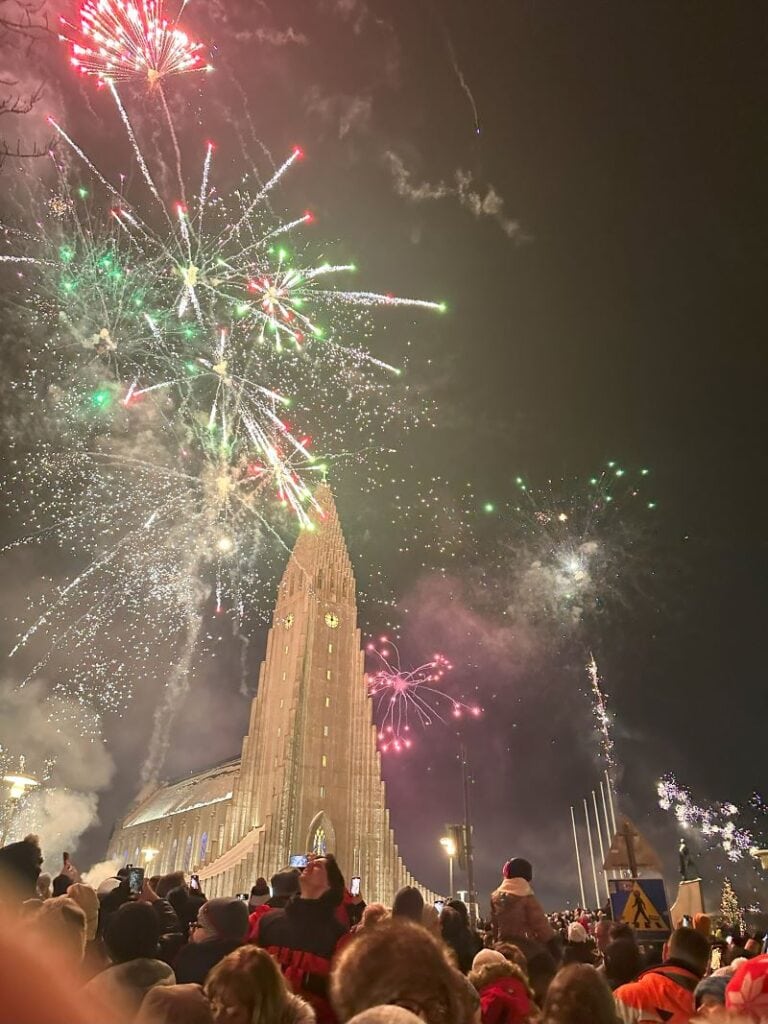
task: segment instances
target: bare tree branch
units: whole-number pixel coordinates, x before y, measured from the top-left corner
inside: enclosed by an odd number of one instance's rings
[[[45,0],[0,0],[0,56],[10,58],[19,69],[19,58],[29,60],[33,45],[38,39],[52,35],[45,10]],[[0,117],[21,117],[30,114],[41,98],[44,88],[43,83],[22,86],[19,80],[7,73],[0,79]],[[20,159],[32,159],[40,157],[49,151],[50,143],[24,143],[18,138],[14,147],[4,136],[0,136],[0,168],[7,158]]]

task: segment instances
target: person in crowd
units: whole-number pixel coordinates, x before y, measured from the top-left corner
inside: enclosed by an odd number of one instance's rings
[[[592,966],[585,964],[573,964],[562,969],[553,980],[548,990],[541,1017],[541,1024],[617,1024],[616,1010],[612,994],[603,977]]]
[[[196,920],[200,909],[206,901],[204,897],[184,884],[170,890],[166,898],[176,915],[184,941],[188,940],[191,927]]]
[[[763,954],[745,962],[733,973],[726,987],[725,998],[725,1005],[729,1014],[748,1021],[761,1022],[768,1021],[768,955]]]
[[[183,929],[178,917],[166,896],[177,886],[168,887],[168,884],[162,885],[169,879],[176,879],[180,876],[184,885],[184,877],[182,871],[173,875],[163,876],[159,884],[164,892],[162,896],[152,889],[145,877],[143,884],[142,891],[139,897],[140,901],[148,903],[157,917],[161,936],[175,933],[181,933]]]
[[[37,898],[37,881],[41,872],[43,858],[37,837],[29,836],[23,840],[0,848],[0,901],[16,903],[20,903],[27,899]]]
[[[52,878],[50,874],[46,872],[41,872],[36,883],[36,894],[39,899],[43,901],[52,897]]]
[[[703,978],[696,987],[694,994],[694,1001],[697,1017],[711,1017],[716,1019],[722,1016],[724,1011],[727,985],[730,979],[730,974],[718,974]]]
[[[348,1022],[348,1024],[418,1024],[421,1019],[411,1012],[402,1007],[391,1005],[383,1005],[368,1009],[357,1015]]]
[[[546,947],[556,941],[556,936],[531,888],[533,870],[530,862],[522,858],[513,858],[504,865],[502,883],[491,895],[491,924],[495,941],[506,941],[515,943],[522,939],[533,940]]]
[[[265,949],[276,959],[292,990],[313,1005],[319,1024],[331,1024],[334,1020],[328,999],[328,982],[332,959],[346,931],[336,916],[340,872],[334,860],[326,856],[312,856],[299,877],[300,894],[288,902],[285,908],[272,910],[259,919],[252,940]]]
[[[511,943],[502,942],[495,944],[494,949],[503,955],[505,959],[519,967],[523,973],[527,976],[527,968],[528,962],[526,957],[522,950],[517,946]]]
[[[363,912],[360,924],[357,926],[357,930],[364,928],[373,927],[385,921],[390,919],[390,912],[384,904],[380,903],[373,903],[367,905]]]
[[[602,970],[609,986],[612,991],[635,980],[643,969],[643,959],[636,943],[623,939],[612,941],[604,951],[604,961]]]
[[[705,974],[709,965],[710,943],[697,929],[681,927],[672,932],[667,948],[667,957],[661,965],[646,971],[635,981],[619,987],[614,993],[620,1017],[628,1023],[662,1019],[668,1024],[686,1024],[695,1014],[694,994],[696,987]]]
[[[259,877],[251,890],[248,902],[248,909],[250,913],[258,907],[266,903],[271,895],[270,888],[265,878]]]
[[[299,883],[300,871],[295,868],[287,868],[273,875],[271,879],[272,896],[250,913],[249,921],[248,941],[255,941],[259,919],[272,910],[285,908],[291,899],[299,894]]]
[[[394,899],[392,909],[392,917],[409,919],[417,923],[422,923],[424,900],[420,891],[412,886],[406,885],[397,892]]]
[[[575,963],[585,963],[595,967],[598,959],[593,945],[584,926],[579,922],[573,922],[568,926],[567,939],[562,952],[562,961],[565,966]]]
[[[252,946],[246,946],[230,954],[213,969],[206,983],[205,991],[209,1000],[215,1024],[315,1024],[315,1012],[308,1003],[290,991],[284,977],[275,961],[265,950]]]
[[[606,915],[601,913],[594,927],[594,937],[598,952],[601,956],[604,954],[611,940],[610,934],[611,930],[611,921]]]
[[[533,994],[522,970],[496,950],[484,949],[477,953],[472,963],[469,980],[479,994],[481,1003],[482,1024],[521,1024],[530,1020],[536,1009],[533,1000]]]
[[[52,896],[55,898],[66,895],[68,889],[73,884],[69,874],[61,873],[53,878],[52,885]]]
[[[186,886],[186,877],[184,871],[175,871],[161,876],[155,886],[151,887],[158,897],[167,900],[168,894],[174,889]]]
[[[446,905],[440,915],[440,925],[442,938],[447,947],[452,951],[459,969],[465,976],[471,970],[473,959],[478,950],[469,928],[464,922],[459,912],[451,906]]]
[[[421,923],[435,938],[442,939],[442,934],[440,920],[440,915],[435,906],[425,903],[423,907]]]
[[[177,982],[203,984],[212,968],[245,942],[249,926],[247,905],[240,899],[217,898],[208,901],[201,906],[197,918],[190,931],[190,942],[179,951],[173,964]]]
[[[195,984],[179,984],[172,986],[156,986],[147,993],[142,1002],[135,1024],[214,1024],[212,1012],[209,1002],[200,986]],[[231,1017],[226,1024],[236,1024]]]
[[[701,912],[695,914],[693,918],[693,927],[704,935],[708,939],[712,939],[712,920],[710,915]]]
[[[334,965],[331,980],[331,999],[339,1021],[348,1021],[357,1014],[376,1006],[395,1005],[409,1010],[427,1024],[471,1024],[477,1003],[471,987],[452,965],[443,946],[420,925],[401,915],[374,928],[362,930],[343,950]]]
[[[85,953],[87,937],[87,925],[86,914],[76,901],[68,896],[57,896],[45,901],[38,909],[31,922],[33,930],[49,947],[55,948],[59,951],[62,963],[66,964],[74,973],[79,971]]]
[[[85,985],[83,992],[94,1005],[104,1007],[105,1018],[108,1010],[120,1009],[126,1022],[133,1021],[147,992],[155,985],[175,985],[175,975],[168,965],[157,959],[160,931],[157,917],[149,904],[142,902],[128,902],[110,915],[104,931],[104,939],[111,966],[97,975]]]
[[[448,899],[446,906],[458,911],[464,927],[468,933],[470,938],[470,942],[473,948],[473,956],[484,947],[483,941],[478,931],[472,928],[468,906],[463,900],[457,899]]]

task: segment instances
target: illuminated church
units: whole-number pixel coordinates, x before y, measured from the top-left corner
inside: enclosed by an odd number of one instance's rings
[[[316,495],[325,513],[316,530],[300,534],[282,578],[241,758],[143,794],[112,834],[108,855],[124,863],[146,864],[149,874],[163,874],[174,870],[197,871],[209,897],[249,891],[258,876],[267,877],[289,864],[291,856],[309,851],[335,853],[345,876],[360,875],[366,899],[390,903],[399,886],[417,884],[404,866],[391,828],[371,706],[365,684],[354,575],[331,492],[324,484]],[[419,885],[427,900],[436,898]]]

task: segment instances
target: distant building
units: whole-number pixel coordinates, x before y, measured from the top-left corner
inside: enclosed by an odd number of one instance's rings
[[[108,848],[111,858],[143,865],[143,849],[157,851],[148,868],[153,875],[174,870],[198,871],[209,897],[249,891],[258,876],[268,876],[288,864],[293,854],[335,852],[346,878],[359,873],[366,898],[390,903],[399,886],[416,883],[404,866],[391,830],[375,730],[364,678],[364,658],[357,621],[355,578],[331,493],[324,485],[317,494],[325,514],[315,530],[303,532],[295,545],[281,582],[241,758],[143,794],[114,832]]]

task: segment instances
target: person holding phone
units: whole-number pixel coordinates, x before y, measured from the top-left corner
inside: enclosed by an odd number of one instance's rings
[[[285,908],[291,899],[299,894],[299,881],[300,871],[292,867],[274,874],[270,880],[272,895],[265,903],[253,909],[249,918],[249,929],[247,941],[252,942],[257,942],[259,921],[273,910]]]

